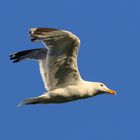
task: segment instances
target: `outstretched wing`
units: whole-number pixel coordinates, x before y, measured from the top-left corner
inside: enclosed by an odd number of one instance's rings
[[[47,91],[47,80],[45,79],[47,79],[46,75],[47,77],[46,66],[47,62],[45,61],[47,61],[46,56],[47,58],[47,48],[39,48],[37,49],[27,50],[14,53],[10,55],[10,60],[14,61],[13,62],[13,63],[20,62],[24,60],[31,60],[29,59],[37,60],[39,63],[39,67],[41,75],[44,85]]]
[[[47,58],[47,67],[46,71],[47,83],[48,90],[52,90],[58,88],[68,85],[73,85],[78,83],[81,79],[77,66],[77,56],[80,44],[80,40],[74,35],[71,32],[60,30],[48,28],[31,28],[30,31],[31,41],[35,42],[38,41],[42,41],[48,49]]]

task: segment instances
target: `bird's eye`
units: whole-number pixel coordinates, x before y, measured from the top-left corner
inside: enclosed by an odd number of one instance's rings
[[[105,85],[101,84],[99,85],[103,87]]]

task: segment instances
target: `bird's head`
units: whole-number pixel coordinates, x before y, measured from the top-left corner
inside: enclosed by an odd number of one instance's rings
[[[104,94],[102,93],[107,93],[112,95],[116,95],[116,91],[108,88],[105,84],[98,82],[94,82],[93,85],[94,83],[94,87],[96,91],[96,94],[94,95]]]

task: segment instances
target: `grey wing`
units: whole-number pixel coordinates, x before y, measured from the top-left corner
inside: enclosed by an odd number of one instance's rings
[[[47,73],[46,68],[47,61],[46,63],[47,52],[47,48],[40,48],[38,49],[34,49],[22,51],[14,53],[10,55],[10,60],[14,61],[13,62],[13,63],[20,62],[24,60],[31,60],[29,59],[33,60],[37,60],[39,63],[39,67],[41,75],[44,85],[47,91],[47,80],[45,79],[47,79],[46,75],[47,77],[46,71]]]
[[[39,62],[39,66],[40,72],[44,85],[46,89],[47,90],[48,90],[47,83],[47,64],[46,60],[47,62],[46,58],[47,57],[44,58],[40,60],[38,60]]]
[[[31,40],[35,42],[38,41],[42,41],[48,49],[47,60],[47,67],[46,71],[47,77],[47,86],[49,90],[53,90],[53,89],[62,87],[68,85],[73,85],[79,82],[80,79],[81,81],[81,77],[78,70],[77,63],[77,56],[80,44],[80,40],[74,35],[70,32],[61,30],[46,28],[33,28],[30,30]]]

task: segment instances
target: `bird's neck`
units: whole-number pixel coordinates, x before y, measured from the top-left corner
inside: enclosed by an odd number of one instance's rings
[[[97,91],[95,87],[95,83],[93,82],[87,81],[83,81],[83,85],[85,90],[85,94],[87,94],[87,96],[92,96],[96,95]]]

